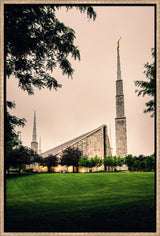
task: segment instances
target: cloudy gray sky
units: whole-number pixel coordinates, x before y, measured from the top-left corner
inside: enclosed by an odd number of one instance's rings
[[[85,14],[80,14],[78,10],[71,10],[67,12],[64,9],[57,11],[57,17],[63,22],[74,29],[76,33],[75,45],[79,46],[81,57],[81,61],[72,61],[73,68],[75,69],[73,80],[69,79],[58,70],[54,71],[54,76],[64,86],[56,91],[49,91],[46,89],[39,91],[35,89],[35,96],[28,96],[27,93],[19,89],[16,79],[12,77],[7,81],[7,99],[16,102],[16,109],[11,113],[21,118],[25,117],[27,121],[25,128],[19,129],[22,133],[21,134],[23,145],[30,146],[32,135],[34,110],[36,110],[37,118],[37,136],[41,138],[42,152],[46,151],[69,140],[98,127],[104,124],[111,126],[112,142],[115,155],[115,125],[116,109],[115,105],[116,85],[115,87],[117,59],[116,51],[117,41],[121,35],[120,48],[121,71],[124,86],[125,106],[125,113],[127,120],[128,153],[135,155],[143,154],[148,156],[154,152],[154,119],[150,117],[150,114],[144,114],[145,102],[149,100],[149,97],[138,97],[135,92],[136,88],[134,84],[134,80],[145,80],[144,69],[144,65],[147,61],[152,62],[151,54],[151,50],[154,46],[154,8],[151,6],[96,6],[94,8],[97,13],[96,21],[88,20]]]

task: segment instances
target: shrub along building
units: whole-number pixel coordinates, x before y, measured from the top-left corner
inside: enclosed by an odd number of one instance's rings
[[[99,127],[74,139],[71,140],[63,144],[53,148],[41,154],[41,156],[46,157],[50,154],[55,155],[59,158],[61,158],[63,151],[69,147],[73,148],[77,148],[82,151],[82,156],[86,156],[89,158],[97,156],[102,158],[103,160],[105,156],[112,156],[112,150],[107,128],[106,124]],[[123,86],[123,82],[121,76],[120,62],[119,45],[119,40],[117,44],[117,69],[116,92],[116,116],[115,120],[116,140],[116,155],[122,157],[127,156],[127,136],[126,123],[126,119],[124,111],[124,103]],[[31,148],[38,150],[38,144],[35,136],[36,128],[33,128],[33,140],[31,144]],[[59,172],[65,171],[68,169],[68,171],[72,171],[72,168],[67,168],[59,165],[59,166],[54,168],[54,171]],[[38,171],[45,171],[45,169],[37,167],[36,167]],[[104,170],[104,166],[100,166],[102,167],[98,167],[98,170]],[[79,168],[79,171],[86,171],[86,168]],[[34,126],[36,127],[35,115],[34,117]],[[124,165],[122,169],[127,169]]]

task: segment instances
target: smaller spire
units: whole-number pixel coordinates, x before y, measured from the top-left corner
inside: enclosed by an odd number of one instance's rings
[[[43,153],[42,152],[41,149],[41,136],[39,139],[39,154]]]

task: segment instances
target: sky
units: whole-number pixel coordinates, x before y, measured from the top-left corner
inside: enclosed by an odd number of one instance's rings
[[[127,122],[127,144],[128,154],[137,155],[150,155],[154,153],[154,118],[149,117],[152,114],[144,114],[145,102],[149,101],[150,97],[138,97],[135,91],[137,88],[133,82],[137,80],[147,80],[144,73],[144,64],[147,62],[152,62],[151,50],[154,46],[154,8],[151,6],[94,6],[97,16],[96,21],[88,20],[86,14],[81,13],[75,9],[67,11],[63,8],[56,13],[59,20],[75,30],[76,34],[75,45],[79,48],[81,56],[81,60],[71,60],[74,71],[73,79],[68,79],[68,77],[63,75],[60,70],[55,70],[53,73],[56,79],[62,84],[62,88],[50,91],[46,89],[40,90],[34,88],[34,95],[30,96],[18,87],[17,79],[11,76],[7,81],[7,89],[6,93],[7,99],[16,103],[16,109],[12,110],[11,114],[27,120],[25,128],[18,128],[17,131],[21,131],[21,136],[22,144],[30,147],[32,139],[34,111],[36,111],[37,133],[37,142],[41,136],[41,145],[42,153],[61,144],[99,127],[105,123],[111,129],[111,140],[114,156],[116,153],[115,144],[116,92],[117,60],[117,42],[121,36],[120,45],[120,53],[121,73],[123,82],[124,90],[125,114]]]

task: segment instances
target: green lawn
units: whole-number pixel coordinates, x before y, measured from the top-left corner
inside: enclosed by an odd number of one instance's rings
[[[46,173],[15,177],[6,178],[6,214],[5,231],[8,232],[55,232],[138,232],[155,232],[155,214],[154,173],[142,173],[63,173],[50,174]]]

